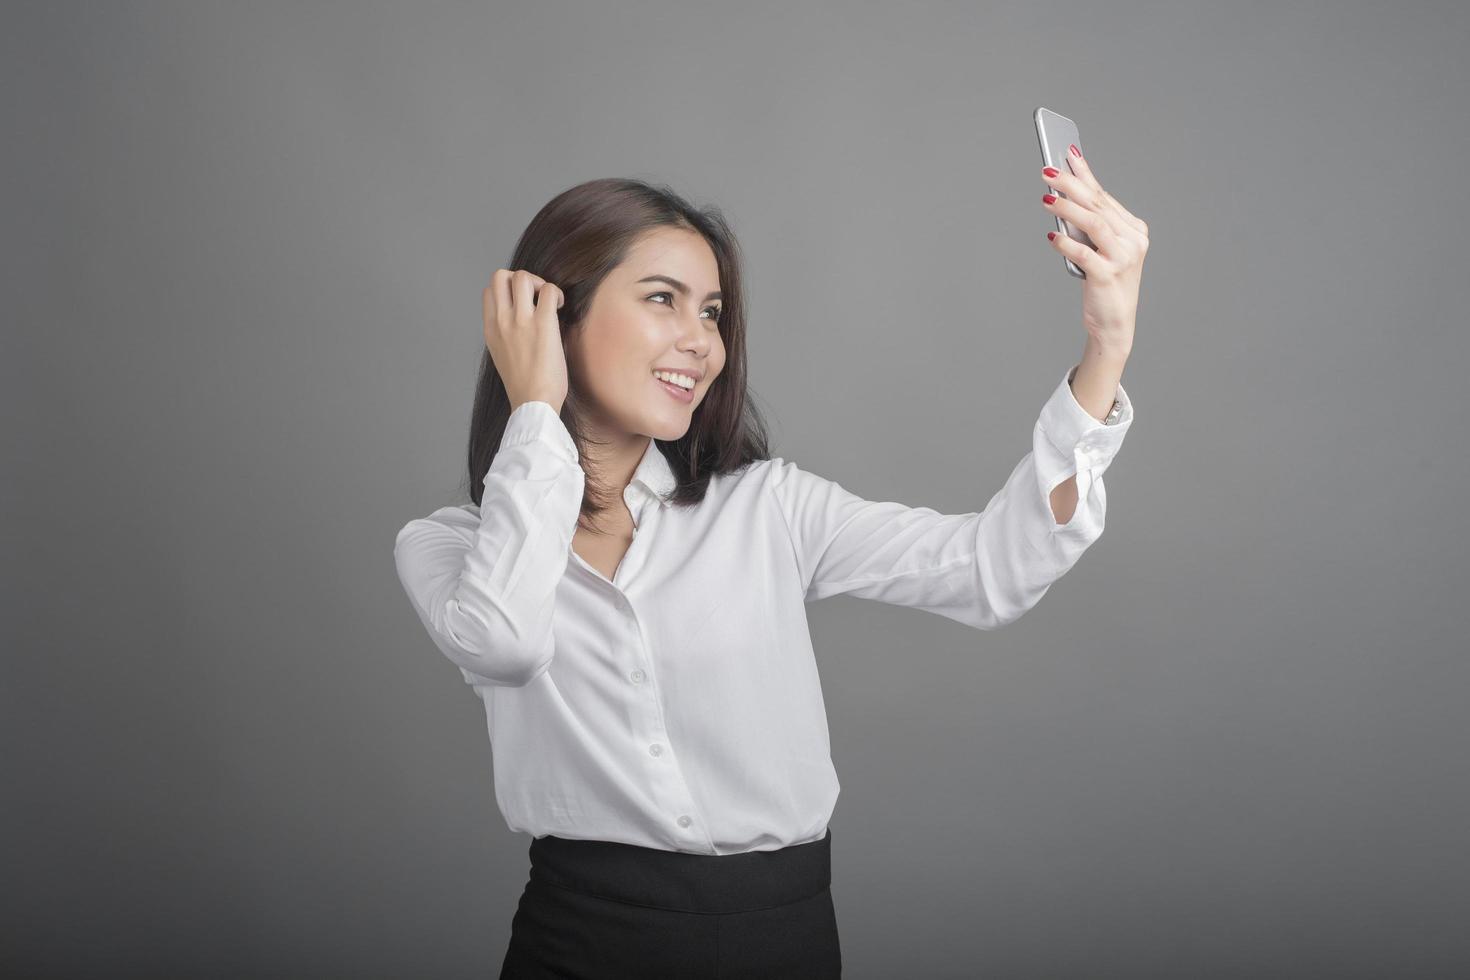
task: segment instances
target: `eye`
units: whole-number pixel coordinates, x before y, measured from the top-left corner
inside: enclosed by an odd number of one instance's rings
[[[705,309],[715,311],[715,316],[711,318],[718,323],[722,314],[722,307],[718,305],[711,305]],[[663,291],[651,295],[647,298],[651,300],[663,296],[669,297],[671,304],[673,295],[670,291]]]

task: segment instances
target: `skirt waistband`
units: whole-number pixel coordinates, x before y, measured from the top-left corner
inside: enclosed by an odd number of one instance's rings
[[[830,827],[822,839],[772,850],[720,855],[707,855],[657,849],[619,842],[562,838],[551,835],[533,839],[530,846],[531,880],[625,903],[672,910],[713,913],[739,912],[779,906],[811,897],[831,887]]]

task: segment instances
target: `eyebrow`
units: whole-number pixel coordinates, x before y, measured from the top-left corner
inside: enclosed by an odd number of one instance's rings
[[[658,281],[663,281],[674,287],[682,295],[688,295],[690,290],[688,286],[676,279],[665,275],[652,275],[636,281],[640,283]],[[713,291],[706,295],[705,299],[723,299],[722,291]]]

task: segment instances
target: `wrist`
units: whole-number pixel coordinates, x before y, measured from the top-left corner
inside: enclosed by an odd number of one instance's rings
[[[1083,363],[1095,363],[1121,371],[1131,355],[1131,344],[1123,345],[1113,342],[1099,341],[1090,334],[1084,346]]]

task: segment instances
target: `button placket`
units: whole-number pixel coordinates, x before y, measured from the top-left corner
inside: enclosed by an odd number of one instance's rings
[[[651,759],[659,760],[652,763],[656,797],[667,801],[668,812],[674,814],[675,823],[702,844],[712,848],[712,843],[701,829],[693,829],[695,806],[688,784],[672,748],[666,741],[667,731],[654,680],[643,668],[633,668],[627,675],[632,683],[646,686],[651,707],[653,728],[665,735],[665,741],[651,741],[646,744],[646,750]],[[637,615],[630,611],[629,616],[637,633],[636,646],[647,661],[649,654]]]
[[[648,654],[638,618],[629,601],[624,594],[620,593],[616,604],[624,611],[634,636],[634,648],[639,653],[643,662],[648,663]],[[649,697],[655,697],[649,673],[641,667],[635,667],[625,673],[631,684],[640,685],[648,684]],[[659,724],[655,715],[655,725]]]

